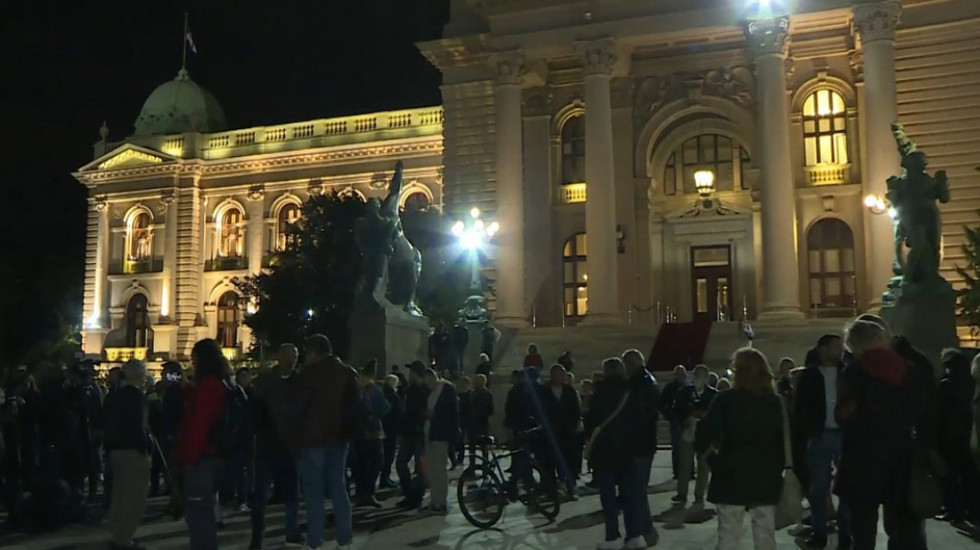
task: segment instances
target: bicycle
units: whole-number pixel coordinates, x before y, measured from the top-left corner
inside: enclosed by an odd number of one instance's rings
[[[489,457],[471,465],[462,472],[457,485],[457,497],[462,513],[469,523],[484,530],[495,525],[501,518],[505,507],[510,503],[520,502],[550,520],[555,520],[560,510],[560,502],[557,477],[553,471],[543,468],[535,458],[527,443],[530,436],[542,430],[538,427],[517,433],[518,448],[509,452],[499,454],[493,450],[494,439],[487,435],[478,444],[489,448]],[[511,476],[507,476],[500,461],[511,458]]]

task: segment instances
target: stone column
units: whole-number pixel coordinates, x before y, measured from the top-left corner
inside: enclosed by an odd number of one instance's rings
[[[890,125],[897,120],[897,98],[895,76],[895,30],[902,9],[898,0],[859,5],[854,8],[854,23],[861,41],[865,99],[865,125],[863,131],[867,164],[863,185],[864,193],[884,196],[887,190],[887,177],[901,173],[900,158]],[[892,274],[893,248],[892,244],[894,232],[892,220],[886,215],[875,215],[865,211],[867,262],[867,291],[870,298],[869,309],[880,309],[883,293]]]
[[[176,191],[170,191],[161,196],[161,200],[166,206],[166,217],[163,274],[163,291],[161,299],[161,319],[170,320],[176,313],[177,245],[178,225]]]
[[[517,51],[494,54],[489,60],[495,76],[494,90],[496,141],[496,214],[500,229],[497,238],[496,320],[501,324],[520,327],[528,324],[525,275],[523,155],[521,92],[521,82],[525,71],[523,55]]]
[[[264,201],[264,191],[261,185],[250,189],[247,196],[248,201],[247,208],[247,226],[246,235],[247,245],[246,249],[248,274],[253,275],[260,274],[264,252],[264,228],[265,224]]]
[[[760,318],[801,318],[797,253],[797,234],[795,192],[790,150],[790,130],[785,71],[789,17],[775,19],[752,21],[747,27],[747,39],[755,61],[757,82],[758,142],[758,164],[760,168],[763,289],[763,305]]]
[[[102,196],[95,199],[94,206],[97,213],[97,241],[94,271],[94,294],[92,314],[94,326],[107,329],[111,328],[108,324],[108,261],[111,243],[111,235],[109,227],[109,216],[110,210],[107,196]]]
[[[529,311],[537,317],[537,326],[548,324],[558,325],[560,317],[556,301],[557,295],[553,266],[556,259],[552,246],[552,206],[554,199],[551,182],[551,91],[546,86],[528,90],[524,104],[523,142],[525,165],[525,240],[527,252],[526,265]]]
[[[612,119],[610,84],[612,70],[616,61],[612,40],[600,40],[576,44],[576,52],[582,63],[585,89],[586,177],[587,189],[586,222],[588,271],[588,306],[585,324],[613,324],[622,322],[618,306],[618,284],[616,228],[616,204],[614,170]]]

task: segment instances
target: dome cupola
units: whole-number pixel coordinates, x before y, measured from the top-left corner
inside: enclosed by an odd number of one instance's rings
[[[213,94],[190,79],[188,72],[182,67],[174,80],[165,83],[156,88],[145,101],[140,114],[134,125],[135,130],[134,135],[139,136],[182,133],[187,132],[213,132],[225,130],[227,125],[223,109]]]

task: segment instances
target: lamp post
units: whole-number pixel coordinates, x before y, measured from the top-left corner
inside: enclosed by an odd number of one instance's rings
[[[452,234],[456,237],[461,248],[468,254],[471,268],[471,275],[470,288],[471,292],[477,292],[481,290],[479,271],[480,262],[479,255],[484,246],[490,242],[499,231],[500,227],[496,220],[486,224],[482,218],[480,208],[473,207],[469,212],[469,216],[454,223],[451,229]]]
[[[887,213],[889,217],[894,221],[897,217],[897,211],[889,205],[887,200],[880,195],[873,194],[869,194],[864,197],[863,204],[872,214],[879,215]]]
[[[715,174],[710,170],[702,169],[694,172],[695,187],[700,197],[704,200],[709,199],[715,190],[714,181],[715,183]]]

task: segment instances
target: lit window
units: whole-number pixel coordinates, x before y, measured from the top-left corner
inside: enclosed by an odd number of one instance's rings
[[[744,176],[745,170],[751,160],[745,148],[728,137],[716,134],[704,134],[687,140],[671,154],[665,167],[664,178],[664,192],[668,195],[676,195],[680,189],[682,194],[696,194],[694,175],[698,170],[711,170],[715,175],[715,187],[716,191],[748,190],[750,184]]]
[[[151,219],[149,213],[144,211],[140,211],[131,217],[127,233],[127,253],[129,261],[139,261],[151,259],[152,255],[152,238]]]
[[[588,292],[587,288],[588,278],[587,249],[586,233],[578,233],[570,238],[565,244],[563,250],[563,277],[564,311],[566,317],[578,317],[583,316],[587,313],[588,305]]]
[[[300,218],[301,212],[299,205],[292,203],[287,203],[281,207],[277,215],[276,238],[276,247],[279,252],[285,250],[289,241],[290,233],[290,227]]]
[[[563,184],[581,183],[585,181],[585,116],[578,115],[567,120],[561,128],[562,166],[561,176]]]
[[[219,218],[218,231],[219,244],[218,255],[222,257],[242,257],[244,254],[244,232],[243,215],[242,211],[235,207],[231,207],[220,214]]]
[[[842,96],[835,91],[823,89],[811,94],[804,103],[802,117],[805,152],[805,165],[810,166],[822,164],[848,164],[847,148],[846,109]]]
[[[217,304],[217,332],[216,339],[221,347],[226,348],[235,348],[238,344],[238,330],[240,323],[241,311],[239,305],[239,298],[237,294],[231,290],[221,295]]]
[[[846,223],[838,219],[828,218],[816,222],[807,234],[810,294],[811,308],[820,314],[821,310],[826,314],[851,315],[856,304],[856,282],[855,257],[853,233]]]

